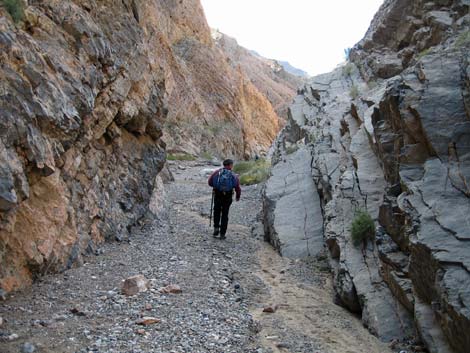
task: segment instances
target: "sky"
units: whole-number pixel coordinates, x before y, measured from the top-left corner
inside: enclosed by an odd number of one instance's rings
[[[344,60],[344,49],[351,47],[363,37],[374,15],[384,0],[226,0],[201,0],[210,27],[214,28],[232,37],[236,38],[239,44],[248,49],[254,50],[264,57],[285,61],[313,75],[330,71]]]

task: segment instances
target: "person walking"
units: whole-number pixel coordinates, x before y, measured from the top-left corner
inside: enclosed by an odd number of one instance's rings
[[[220,239],[225,239],[228,223],[229,210],[232,203],[234,190],[236,194],[236,201],[240,201],[241,191],[240,184],[238,176],[232,172],[233,164],[233,160],[227,158],[223,163],[223,168],[216,170],[209,178],[208,182],[209,186],[213,188],[214,198],[214,233],[213,231],[214,238],[220,234]]]

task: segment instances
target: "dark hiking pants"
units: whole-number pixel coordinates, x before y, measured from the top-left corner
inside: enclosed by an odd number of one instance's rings
[[[228,193],[216,192],[214,199],[214,227],[220,228],[220,234],[225,235],[227,231],[229,210],[232,203],[232,193]]]

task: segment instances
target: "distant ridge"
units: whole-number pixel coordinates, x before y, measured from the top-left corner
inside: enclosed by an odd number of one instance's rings
[[[306,78],[310,76],[308,73],[291,65],[289,62],[285,61],[279,61],[279,64],[282,65],[285,70],[290,73],[297,76],[304,77]]]
[[[284,69],[284,70],[293,75],[298,76],[303,78],[307,78],[311,76],[307,73],[307,72],[293,66],[288,62],[286,61],[277,61]],[[254,50],[249,50],[249,52],[255,56],[262,58],[264,58],[264,57]]]

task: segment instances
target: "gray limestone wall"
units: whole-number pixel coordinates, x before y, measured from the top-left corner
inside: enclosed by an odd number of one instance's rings
[[[431,352],[451,352],[464,353],[470,351],[468,332],[470,325],[470,241],[470,101],[469,30],[470,19],[468,2],[409,2],[397,0],[385,2],[365,38],[353,48],[349,62],[330,73],[316,76],[301,90],[290,110],[288,123],[275,143],[273,174],[266,187],[265,206],[266,237],[285,256],[300,257],[315,255],[307,249],[303,230],[298,228],[295,220],[303,205],[302,198],[284,194],[283,189],[309,198],[309,208],[313,213],[311,235],[325,244],[329,255],[337,301],[351,311],[359,313],[370,331],[385,341],[413,339],[417,334]],[[376,222],[375,240],[354,247],[351,238],[351,225],[358,210],[366,210]],[[304,174],[302,182],[290,175],[293,165]],[[383,27],[400,28],[392,37]],[[318,218],[322,220],[323,227],[317,227]],[[402,13],[409,15],[403,24]]]

